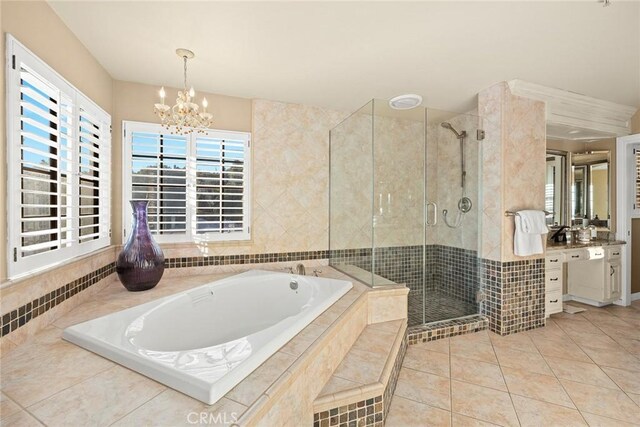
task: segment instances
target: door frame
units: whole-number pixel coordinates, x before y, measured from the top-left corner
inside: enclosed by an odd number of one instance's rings
[[[622,257],[623,261],[622,276],[622,292],[621,299],[613,303],[626,306],[630,304],[633,299],[640,299],[640,295],[631,296],[631,219],[640,217],[637,215],[633,215],[632,202],[632,196],[633,187],[630,177],[632,170],[631,156],[630,154],[631,146],[635,144],[640,144],[640,134],[626,136],[617,138],[616,147],[616,169],[617,197],[616,205],[617,209],[617,215],[616,239],[626,241],[627,245],[622,245]]]

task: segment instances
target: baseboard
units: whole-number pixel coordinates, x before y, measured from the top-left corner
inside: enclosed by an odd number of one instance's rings
[[[640,300],[640,292],[635,292],[637,293],[632,293],[631,296],[631,301],[633,301]]]

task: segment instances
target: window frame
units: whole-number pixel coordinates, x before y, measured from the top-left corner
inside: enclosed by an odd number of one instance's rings
[[[111,245],[111,218],[110,205],[112,173],[111,168],[111,116],[92,101],[52,68],[12,36],[7,33],[6,43],[5,78],[6,82],[7,172],[7,262],[8,278],[15,279],[57,265],[65,263]],[[23,217],[22,206],[22,149],[21,74],[23,65],[35,76],[42,80],[61,95],[57,106],[63,98],[70,101],[72,122],[70,138],[69,158],[71,179],[65,184],[72,187],[66,194],[72,198],[64,205],[58,203],[58,208],[72,209],[66,216],[69,245],[60,244],[58,248],[26,256],[21,254]],[[80,146],[80,113],[81,109],[98,118],[100,133],[104,138],[99,138],[99,192],[110,195],[99,200],[98,205],[98,236],[94,239],[80,242],[79,228],[80,214],[79,170]],[[60,140],[57,140],[56,154],[59,155]],[[58,234],[64,231],[58,222]],[[61,173],[58,171],[57,178],[59,183]],[[58,214],[58,221],[63,217]],[[58,188],[58,195],[62,194]]]
[[[237,242],[251,241],[252,199],[251,195],[252,187],[252,166],[251,133],[246,132],[212,129],[207,129],[203,132],[184,135],[187,140],[186,155],[187,170],[186,175],[186,229],[184,234],[163,234],[151,233],[159,244],[178,243]],[[197,233],[196,202],[195,194],[196,182],[196,141],[199,136],[239,140],[244,141],[244,162],[243,221],[243,230],[236,232],[217,232]],[[172,135],[162,124],[123,120],[122,127],[123,152],[122,159],[122,231],[123,241],[127,241],[129,231],[132,227],[132,213],[129,201],[132,199],[132,148],[133,134],[139,132]]]

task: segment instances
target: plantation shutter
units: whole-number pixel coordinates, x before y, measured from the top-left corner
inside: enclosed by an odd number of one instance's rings
[[[131,158],[129,167],[131,172],[131,199],[149,199],[148,210],[148,222],[151,232],[156,235],[168,234],[174,235],[186,234],[187,230],[187,164],[188,142],[187,137],[159,132],[153,126],[147,130],[135,130],[131,132]],[[125,205],[125,210],[131,215],[130,207]]]
[[[79,241],[82,244],[109,237],[110,201],[111,196],[110,191],[110,151],[111,147],[110,134],[110,125],[104,116],[83,99],[78,99],[78,106],[78,186],[79,192],[78,199],[79,225],[78,223]]]
[[[72,197],[73,115],[70,98],[43,78],[37,75],[24,64],[20,64],[19,77],[19,90],[20,94],[19,109],[19,178],[18,183],[19,203],[18,226],[20,231],[19,240],[14,250],[14,258],[24,258],[57,250],[67,247],[71,244]]]
[[[159,242],[176,242],[238,240],[250,239],[250,178],[249,156],[250,138],[249,133],[211,130],[185,135],[173,135],[160,125],[146,123],[124,122],[124,194],[125,236],[129,234],[132,225],[129,199],[148,199],[148,226]]]
[[[248,225],[246,217],[248,198],[246,193],[248,189],[246,163],[248,140],[240,135],[218,135],[214,132],[209,132],[204,135],[195,135],[195,152],[196,160],[195,214],[196,234],[212,233],[223,234],[241,234],[248,231]]]
[[[8,138],[7,143],[8,172],[7,179],[9,261],[9,277],[13,277],[81,255],[109,244],[110,124],[110,116],[96,106],[9,35],[7,42],[10,63],[7,81]]]

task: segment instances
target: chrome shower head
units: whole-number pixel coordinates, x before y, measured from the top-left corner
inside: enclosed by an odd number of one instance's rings
[[[449,122],[442,122],[441,125],[442,127],[450,130],[455,134],[458,139],[466,137],[466,131],[458,132],[455,129]]]

